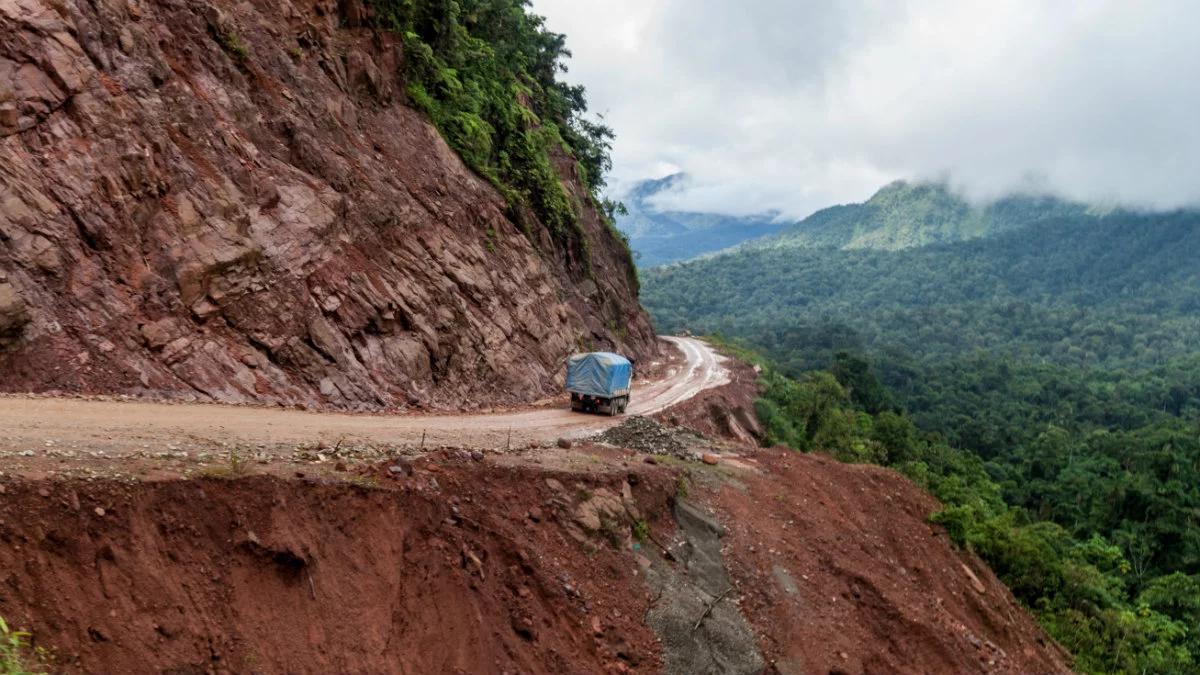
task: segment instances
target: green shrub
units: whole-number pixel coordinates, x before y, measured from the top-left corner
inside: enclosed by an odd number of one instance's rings
[[[237,33],[233,31],[223,32],[218,34],[218,41],[222,48],[231,55],[236,62],[240,64],[244,63],[249,55],[249,51]]]
[[[599,194],[609,169],[612,132],[606,125],[586,119],[585,90],[558,81],[567,52],[564,36],[546,30],[543,19],[528,12],[526,0],[374,0],[379,24],[402,35],[406,50],[409,99],[413,106],[426,113],[445,139],[472,169],[491,182],[508,201],[511,215],[528,234],[529,226],[522,214],[527,208],[547,227],[553,237],[590,271],[590,248],[579,222],[581,204],[572,201],[553,162],[560,155],[575,162],[591,203],[600,210]]]
[[[644,520],[640,519],[633,522],[631,526],[632,534],[637,541],[643,543],[648,540],[650,533],[649,524]]]
[[[688,477],[684,474],[680,474],[677,481],[676,498],[680,500],[686,500],[690,495],[690,485]]]

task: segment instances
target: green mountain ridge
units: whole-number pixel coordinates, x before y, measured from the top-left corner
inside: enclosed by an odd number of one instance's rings
[[[732,216],[714,213],[662,209],[655,204],[657,196],[679,188],[688,178],[682,173],[638,183],[623,197],[628,212],[617,217],[617,226],[628,238],[642,268],[647,268],[715,255],[739,249],[804,248],[855,250],[899,250],[992,237],[1023,228],[1064,218],[1101,217],[1109,210],[1038,194],[1015,194],[983,203],[973,203],[944,183],[896,181],[881,188],[866,202],[827,207],[799,221],[790,221],[774,210],[751,216]]]
[[[1061,320],[1042,319],[1036,331],[1041,357],[1067,360],[1057,347],[1064,340],[1080,342],[1084,323],[1112,319],[1131,335],[1153,335],[1182,320],[1186,327],[1170,331],[1181,341],[1160,354],[1151,348],[1127,359],[1138,361],[1191,353],[1198,341],[1186,334],[1200,310],[1200,264],[1193,253],[1200,249],[1200,213],[1183,211],[1167,214],[1138,214],[1121,211],[1102,216],[1046,219],[1038,225],[982,239],[898,250],[837,250],[803,247],[744,247],[707,258],[644,272],[643,300],[663,330],[727,331],[736,334],[757,326],[778,326],[785,323],[845,321],[868,343],[883,347],[880,336],[932,311],[962,316],[1055,315]],[[935,343],[947,355],[997,348],[989,335],[943,335]],[[1115,340],[1104,362],[1127,366],[1125,354],[1142,346]]]
[[[745,248],[801,247],[818,248],[896,250],[989,237],[1058,218],[1088,215],[1093,212],[1085,205],[1043,195],[1012,195],[983,204],[972,204],[942,183],[897,181],[881,188],[865,203],[834,206],[821,210],[775,235],[745,243]]]

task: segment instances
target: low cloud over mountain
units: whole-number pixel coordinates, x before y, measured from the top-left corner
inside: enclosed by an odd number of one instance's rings
[[[1015,189],[1047,191],[1084,202],[1123,202],[1163,209],[1200,202],[1200,128],[1193,122],[1200,99],[1200,43],[1193,39],[1200,4],[1177,1],[1072,3],[952,1],[887,3],[853,0],[836,5],[768,0],[745,4],[711,0],[618,0],[584,4],[573,0],[535,0],[535,10],[546,15],[553,29],[571,34],[574,57],[570,78],[589,87],[594,105],[617,131],[617,185],[682,170],[693,177],[688,189],[672,193],[675,210],[752,214],[775,208],[798,218],[829,204],[864,200],[881,185],[898,178],[947,180],[973,197],[994,197]]]

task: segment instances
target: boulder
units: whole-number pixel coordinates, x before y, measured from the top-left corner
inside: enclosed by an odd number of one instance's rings
[[[0,345],[11,343],[17,339],[30,319],[25,302],[11,283],[3,282],[0,286]]]

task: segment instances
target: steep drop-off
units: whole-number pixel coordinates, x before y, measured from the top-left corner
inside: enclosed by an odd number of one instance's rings
[[[585,250],[562,245],[532,217],[518,228],[500,194],[461,162],[425,118],[405,102],[403,47],[393,36],[364,26],[361,2],[180,2],[168,0],[0,0],[0,390],[135,394],[150,397],[262,402],[322,408],[466,407],[495,401],[529,401],[549,391],[568,351],[601,346],[643,356],[655,350],[651,327],[639,306],[629,254],[592,207],[566,156],[556,163],[578,205]]]
[[[243,477],[208,466],[206,478],[145,480],[105,477],[29,476],[7,469],[0,486],[0,615],[55,654],[54,672],[274,673],[278,672],[511,673],[1057,673],[1069,671],[1063,654],[978,559],[954,550],[941,527],[926,522],[936,503],[894,472],[774,449],[711,465],[667,461],[623,449],[591,447],[488,454],[483,460],[453,449],[339,471],[321,463],[249,468]],[[145,469],[169,470],[165,463],[142,460]]]
[[[622,493],[612,508],[666,512],[670,476],[614,470],[579,475],[499,468],[470,461],[405,462],[409,475],[390,473],[382,468],[353,484],[332,477],[169,480],[148,482],[74,481],[0,482],[7,495],[0,508],[0,612],[15,625],[31,628],[38,644],[54,650],[54,673],[544,673],[657,672],[658,649],[641,618],[646,602],[634,562],[599,536],[587,537],[572,520],[575,500]],[[632,489],[625,478],[642,478]]]

